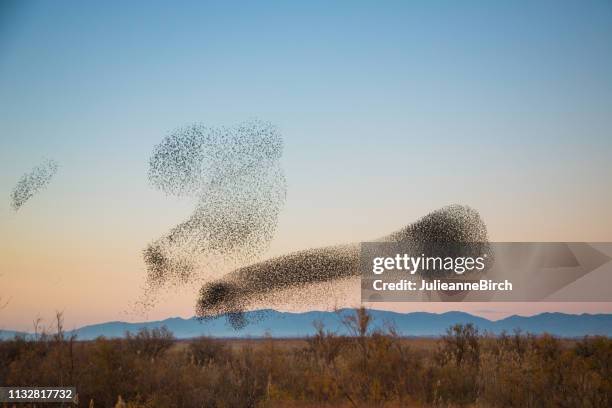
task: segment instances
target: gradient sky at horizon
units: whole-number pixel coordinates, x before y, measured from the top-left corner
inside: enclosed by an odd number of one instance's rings
[[[0,4],[0,198],[0,287],[0,296],[10,301],[0,312],[0,328],[28,329],[36,316],[51,316],[55,310],[64,310],[68,327],[106,320],[143,320],[126,311],[140,294],[145,274],[141,253],[146,244],[189,215],[194,202],[167,197],[146,183],[148,159],[154,145],[173,129],[196,121],[217,127],[257,118],[277,124],[285,139],[284,167],[288,181],[288,197],[268,256],[304,248],[380,237],[439,207],[456,202],[479,209],[493,241],[612,241],[612,159],[612,4],[608,1],[541,1],[297,2],[139,2],[5,1]],[[18,178],[46,157],[58,161],[61,167],[50,186],[14,213],[8,198]],[[611,303],[585,304],[465,305],[422,305],[421,310],[468,310],[488,317],[545,310],[612,312]],[[193,292],[170,294],[147,318],[192,315],[195,296]]]

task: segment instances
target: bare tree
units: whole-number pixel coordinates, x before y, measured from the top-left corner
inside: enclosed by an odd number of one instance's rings
[[[38,340],[40,337],[42,322],[42,318],[39,316],[38,316],[34,319],[33,323],[34,335],[34,340]],[[42,328],[43,333],[44,332],[44,328]]]
[[[354,314],[345,315],[342,319],[342,322],[348,330],[351,337],[355,338],[362,352],[364,364],[364,369],[367,368],[368,346],[368,341],[369,327],[372,321],[372,317],[365,307],[362,306],[355,310]]]

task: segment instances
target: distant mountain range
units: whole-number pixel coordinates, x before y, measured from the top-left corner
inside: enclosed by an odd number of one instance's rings
[[[323,323],[326,329],[341,334],[347,334],[347,329],[342,323],[342,316],[352,313],[352,309],[343,309],[336,312],[327,312],[315,311],[300,313],[281,312],[272,310],[263,310],[245,313],[245,317],[249,323],[242,330],[236,330],[231,327],[224,316],[213,319],[201,321],[197,319],[170,318],[164,320],[138,323],[110,322],[81,327],[69,333],[76,333],[79,340],[90,340],[99,336],[112,337],[124,337],[126,332],[136,332],[141,328],[153,328],[165,326],[179,339],[207,336],[231,338],[254,338],[269,335],[273,337],[304,337],[314,334],[315,330],[313,323],[318,320]],[[512,316],[495,321],[461,312],[450,312],[439,314],[422,312],[400,313],[370,309],[373,319],[372,328],[380,328],[391,322],[402,336],[441,336],[450,325],[472,323],[481,330],[498,334],[503,331],[510,332],[518,328],[525,332],[537,334],[545,332],[564,337],[580,337],[586,335],[601,335],[612,336],[612,314],[584,314],[544,313],[532,316]],[[11,338],[20,332],[0,330],[0,338]]]

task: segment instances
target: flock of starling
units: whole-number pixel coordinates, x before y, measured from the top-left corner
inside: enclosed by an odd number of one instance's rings
[[[149,243],[142,252],[147,271],[146,290],[155,291],[171,286],[200,283],[207,270],[222,265],[239,265],[231,271],[218,279],[210,279],[200,288],[196,308],[196,315],[202,319],[226,315],[230,324],[237,328],[245,324],[243,312],[264,299],[290,292],[309,293],[305,289],[317,284],[340,282],[360,275],[360,244],[356,243],[304,250],[259,262],[255,262],[268,247],[275,234],[279,215],[284,205],[287,187],[281,163],[283,140],[277,128],[266,122],[251,120],[232,127],[210,127],[194,124],[175,130],[154,147],[149,163],[148,177],[150,184],[166,194],[194,199],[196,203],[193,213],[162,236]],[[476,211],[466,206],[453,205],[435,211],[377,241],[409,243],[423,247],[430,243],[487,242],[486,226]],[[12,192],[11,203],[15,211],[48,185],[59,168],[54,160],[47,160],[22,176]]]

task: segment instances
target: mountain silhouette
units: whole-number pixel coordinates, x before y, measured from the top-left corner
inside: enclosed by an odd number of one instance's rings
[[[349,309],[342,309],[334,312],[316,311],[298,313],[263,310],[246,312],[244,316],[248,323],[242,330],[234,330],[223,315],[213,319],[200,320],[193,318],[184,319],[176,317],[158,321],[134,323],[115,321],[85,326],[66,333],[75,334],[79,340],[90,340],[100,336],[111,337],[123,337],[128,332],[136,332],[143,327],[150,329],[165,326],[179,339],[207,336],[230,338],[254,338],[268,336],[284,338],[309,336],[315,333],[314,322],[321,321],[327,330],[342,334],[348,334],[347,328],[342,324],[342,317],[353,311]],[[482,331],[498,334],[504,331],[511,333],[514,329],[520,329],[524,332],[539,334],[544,332],[563,337],[581,337],[587,335],[599,335],[612,336],[612,314],[584,314],[544,313],[532,316],[521,316],[515,315],[496,321],[457,311],[438,314],[423,312],[402,313],[378,310],[369,310],[373,318],[372,329],[380,329],[391,323],[401,336],[441,336],[451,325],[472,323]],[[27,335],[28,333],[9,331],[0,331],[0,338],[5,339],[10,338],[18,334]]]

